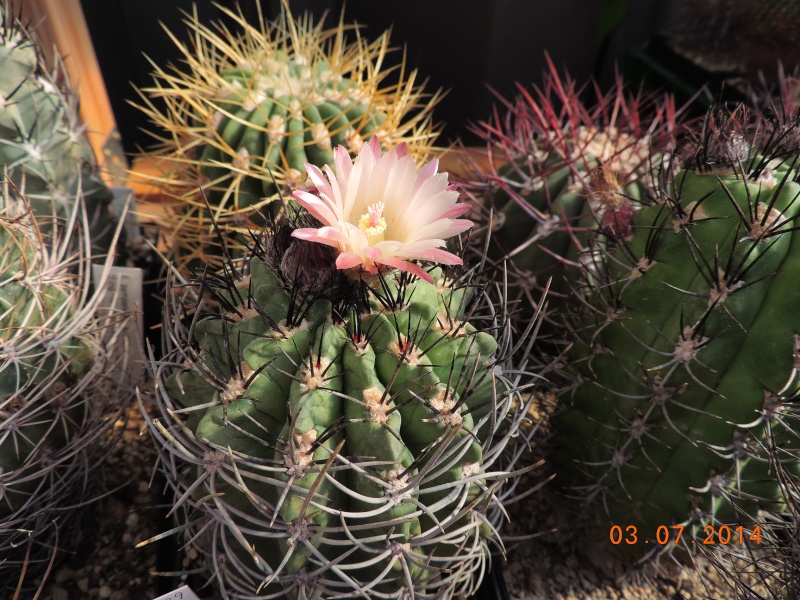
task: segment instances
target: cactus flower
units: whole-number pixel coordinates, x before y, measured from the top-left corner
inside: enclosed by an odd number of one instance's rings
[[[354,161],[343,146],[337,147],[334,152],[334,169],[326,165],[322,170],[310,163],[305,165],[311,184],[317,189],[293,191],[294,198],[322,223],[322,227],[296,229],[292,235],[297,238],[329,245],[339,250],[335,267],[374,274],[391,269],[406,271],[432,283],[432,278],[425,270],[409,261],[427,261],[450,265],[461,264],[461,258],[443,249],[446,239],[461,233],[473,225],[472,221],[457,218],[469,209],[469,205],[458,202],[458,193],[448,181],[448,173],[438,173],[438,160],[434,159],[418,169],[403,144],[381,155],[378,137],[373,137],[369,144],[365,144]]]

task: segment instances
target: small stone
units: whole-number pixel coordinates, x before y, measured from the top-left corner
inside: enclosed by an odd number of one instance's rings
[[[129,513],[126,519],[126,526],[130,528],[132,528],[136,526],[138,522],[139,518],[137,514],[133,512],[132,512],[130,513]]]
[[[74,571],[68,568],[64,568],[56,572],[55,577],[55,581],[58,583],[63,583],[72,579],[74,575]]]
[[[80,590],[85,593],[88,593],[89,587],[89,579],[85,577],[79,580],[78,579],[77,585]]]
[[[111,597],[112,593],[112,591],[110,587],[106,585],[104,585],[99,588],[98,594],[100,598],[107,599]]]
[[[54,586],[51,590],[51,600],[69,600],[69,594],[67,590],[63,588],[58,586]]]
[[[109,600],[128,600],[128,597],[123,590],[117,590],[113,592],[112,593]]]

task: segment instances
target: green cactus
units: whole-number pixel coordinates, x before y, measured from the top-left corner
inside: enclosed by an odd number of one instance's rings
[[[64,90],[58,80],[66,77],[66,71],[60,67],[48,72],[41,63],[41,55],[30,33],[14,14],[8,11],[0,28],[0,120],[0,176],[9,178],[39,216],[65,219],[70,215],[77,198],[82,198],[91,228],[92,254],[99,258],[110,251],[117,228],[111,209],[112,193],[99,176],[95,158],[78,115],[77,102],[72,93]],[[40,226],[46,222],[40,219]]]
[[[667,547],[656,539],[659,527],[686,526],[685,544],[704,539],[710,527],[753,525],[766,514],[783,511],[785,501],[771,461],[777,458],[786,474],[800,475],[796,412],[800,289],[797,285],[800,247],[796,231],[800,200],[798,127],[751,114],[740,107],[732,112],[710,113],[692,143],[663,167],[661,192],[647,205],[631,214],[629,223],[607,249],[593,253],[568,338],[574,346],[564,370],[575,378],[561,396],[566,409],[554,419],[557,479],[585,499],[593,533],[608,545],[610,525],[636,526],[639,543],[614,546],[618,550],[642,554]],[[670,546],[676,536],[670,528]]]
[[[0,597],[17,597],[35,587],[37,578],[79,542],[84,507],[101,495],[99,468],[109,440],[108,433],[127,398],[118,383],[126,373],[125,354],[110,353],[128,318],[115,310],[98,311],[113,257],[108,255],[119,231],[109,211],[110,193],[97,176],[91,152],[79,124],[74,101],[54,83],[59,72],[47,73],[39,65],[39,53],[28,31],[6,5],[1,7],[0,16],[0,165],[3,171],[0,186],[0,558]]]
[[[148,155],[175,166],[158,179],[176,199],[175,214],[159,222],[175,252],[175,266],[185,274],[184,265],[210,264],[217,268],[221,263],[216,228],[230,234],[228,250],[245,249],[249,229],[264,225],[265,212],[277,213],[283,208],[281,197],[305,181],[305,162],[321,166],[333,163],[333,148],[341,144],[354,156],[373,135],[388,149],[406,143],[413,156],[427,156],[437,133],[431,123],[431,109],[440,95],[427,95],[415,84],[416,72],[400,68],[398,83],[388,84],[383,64],[389,48],[387,32],[371,42],[359,35],[348,41],[348,30],[355,29],[341,22],[329,30],[307,18],[295,18],[284,4],[280,16],[273,22],[250,24],[240,12],[221,9],[243,31],[239,36],[223,35],[218,28],[201,23],[196,16],[186,21],[195,43],[187,47],[174,36],[188,68],[183,70],[155,68],[154,85],[141,91],[142,109],[157,128],[158,144]]]
[[[224,598],[269,597],[282,592],[294,597],[364,594],[398,598],[421,593],[468,596],[475,588],[491,542],[497,541],[495,508],[504,495],[502,482],[515,475],[503,449],[526,415],[527,404],[515,382],[502,374],[510,340],[504,316],[482,286],[432,270],[433,284],[396,271],[363,280],[345,276],[333,267],[335,254],[329,247],[289,237],[295,225],[286,223],[274,228],[249,262],[229,264],[222,274],[202,280],[202,305],[175,307],[165,323],[170,326],[168,353],[158,370],[157,400],[162,414],[154,432],[170,479],[187,514],[198,550],[213,567],[225,552],[225,569],[215,573]],[[184,311],[195,312],[188,329]]]
[[[97,497],[100,478],[89,476],[101,463],[108,431],[121,407],[122,392],[105,372],[124,373],[124,357],[106,354],[125,321],[118,315],[97,316],[97,294],[91,292],[88,261],[74,255],[71,248],[82,248],[83,230],[87,225],[46,218],[47,226],[40,226],[26,201],[15,198],[7,182],[0,198],[0,556],[0,592],[15,593],[34,584],[35,577],[49,566],[55,548],[63,555],[79,538],[80,508]]]

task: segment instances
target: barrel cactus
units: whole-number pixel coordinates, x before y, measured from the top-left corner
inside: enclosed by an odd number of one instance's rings
[[[157,367],[156,403],[161,415],[152,425],[164,468],[187,519],[186,537],[204,559],[225,598],[370,596],[391,598],[468,596],[479,582],[498,532],[500,503],[515,487],[514,464],[522,450],[511,451],[508,442],[519,433],[528,407],[517,384],[520,374],[503,372],[513,342],[503,307],[454,254],[442,248],[445,240],[472,225],[458,216],[466,209],[433,161],[418,171],[403,147],[381,155],[377,139],[364,147],[353,165],[345,147],[336,148],[336,169],[307,166],[314,191],[295,191],[299,211],[286,214],[257,240],[251,258],[228,262],[220,273],[204,277],[197,288],[173,287],[166,321],[168,353]],[[422,269],[417,260],[448,265]]]
[[[486,208],[485,225],[491,210],[492,243],[488,252],[493,263],[508,263],[510,286],[526,306],[536,306],[536,294],[548,288],[551,305],[573,291],[563,265],[577,262],[590,243],[603,243],[593,232],[598,228],[612,233],[626,219],[653,186],[653,162],[658,163],[660,154],[672,147],[680,127],[682,113],[668,94],[661,97],[628,90],[620,77],[608,93],[598,87],[578,86],[574,80],[560,75],[548,57],[549,70],[544,74],[543,85],[530,89],[519,84],[517,94],[509,100],[500,96],[492,119],[473,127],[475,132],[486,143],[487,159],[468,168],[463,186]],[[599,192],[610,185],[618,186],[621,192],[610,197]]]
[[[186,22],[194,37],[192,46],[183,45],[173,36],[185,60],[185,70],[155,68],[153,86],[142,91],[142,108],[156,127],[159,142],[149,155],[172,167],[160,180],[177,200],[162,223],[169,244],[176,249],[175,264],[220,264],[216,229],[243,234],[229,242],[229,249],[242,248],[249,228],[264,225],[264,213],[281,209],[280,195],[297,186],[305,177],[305,161],[320,166],[333,162],[332,148],[342,144],[354,156],[368,138],[376,135],[387,149],[405,142],[413,154],[426,155],[435,136],[430,110],[438,97],[428,97],[415,85],[416,71],[407,74],[402,68],[395,84],[383,82],[389,72],[383,65],[388,48],[388,33],[370,42],[356,33],[354,41],[347,41],[347,31],[353,29],[340,22],[336,28],[324,29],[324,22],[314,24],[310,18],[295,19],[284,5],[280,18],[271,23],[249,24],[242,14],[221,8],[240,34],[232,35],[227,28],[205,26],[196,17]]]
[[[81,508],[98,496],[100,477],[97,472],[115,416],[121,413],[123,393],[108,373],[124,374],[124,357],[108,354],[124,322],[121,314],[97,314],[98,303],[110,263],[100,270],[104,274],[92,281],[84,231],[90,224],[78,216],[78,204],[68,220],[46,218],[47,226],[40,227],[35,214],[8,181],[3,186],[0,201],[0,557],[0,595],[13,598],[47,568],[54,556],[65,555],[79,538]]]
[[[111,211],[112,193],[100,177],[96,161],[78,112],[76,95],[69,89],[65,70],[59,66],[48,71],[42,62],[42,55],[31,33],[11,10],[0,7],[3,22],[0,26],[0,102],[0,168],[25,196],[32,210],[40,216],[39,225],[45,226],[44,217],[69,218],[78,197],[86,210],[91,228],[92,254],[97,258],[108,253],[117,230],[115,219]]]
[[[777,459],[783,473],[796,478],[800,473],[796,399],[800,322],[796,308],[800,299],[796,276],[800,263],[797,223],[800,206],[800,139],[797,118],[773,119],[739,108],[710,112],[698,133],[668,162],[681,168],[678,172],[665,165],[656,197],[631,215],[606,248],[587,256],[582,285],[566,341],[573,347],[564,371],[573,377],[562,397],[566,409],[553,420],[557,479],[585,500],[591,531],[609,547],[610,527],[620,526],[614,548],[638,554],[674,546],[679,526],[686,527],[681,544],[757,544],[758,521],[785,509],[785,485],[775,477]]]

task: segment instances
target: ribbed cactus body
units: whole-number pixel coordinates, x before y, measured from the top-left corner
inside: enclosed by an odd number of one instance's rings
[[[57,85],[58,69],[49,74],[40,65],[38,51],[29,33],[7,5],[0,8],[0,173],[3,179],[0,188],[0,558],[0,597],[33,596],[38,577],[81,541],[82,510],[102,492],[102,475],[100,471],[111,427],[128,397],[117,384],[125,376],[126,354],[111,354],[128,316],[113,309],[98,310],[113,256],[107,258],[117,229],[110,210],[110,192],[97,176],[94,160],[77,115],[76,102]]]
[[[796,154],[777,149],[766,135],[752,140],[717,132],[708,136],[685,169],[665,179],[669,183],[653,203],[633,213],[628,234],[592,261],[600,267],[585,277],[580,309],[573,323],[575,345],[568,369],[576,378],[562,396],[567,409],[554,419],[557,449],[556,467],[562,484],[579,490],[596,509],[595,533],[607,539],[610,524],[637,526],[641,539],[654,540],[658,526],[685,524],[702,533],[704,525],[748,525],[758,520],[759,510],[780,511],[783,497],[770,460],[780,460],[787,472],[800,473],[794,400],[798,390],[797,375],[800,289],[796,285],[800,263],[800,243],[796,230],[800,201]],[[632,551],[643,553],[654,548],[639,544]]]
[[[72,212],[77,197],[81,197],[89,218],[94,255],[101,256],[110,250],[117,224],[111,212],[112,193],[99,176],[95,158],[78,115],[77,100],[64,91],[58,78],[65,75],[58,67],[49,73],[41,64],[37,48],[26,30],[16,23],[0,32],[0,123],[0,167],[38,215],[66,219]],[[42,218],[39,225],[46,225]]]
[[[592,244],[601,246],[606,242],[596,231],[613,236],[653,188],[653,172],[663,152],[673,146],[678,127],[678,118],[671,97],[660,98],[628,91],[620,79],[612,90],[590,97],[569,78],[560,76],[551,62],[542,86],[529,89],[521,86],[513,99],[500,98],[492,120],[475,129],[486,142],[487,160],[476,164],[463,186],[480,198],[482,204],[492,211],[492,235],[488,258],[508,268],[510,284],[530,308],[537,303],[530,290],[549,290],[551,304],[573,293],[574,281],[566,267],[582,260]]]
[[[497,211],[495,217],[496,259],[509,261],[521,284],[542,289],[549,283],[549,291],[555,298],[570,294],[574,283],[569,280],[564,265],[578,262],[592,243],[604,243],[594,232],[599,228],[612,234],[628,218],[642,198],[648,195],[647,173],[642,164],[619,166],[633,171],[632,175],[643,179],[625,184],[618,181],[613,171],[605,169],[602,155],[586,154],[578,164],[568,164],[559,156],[550,156],[534,167],[526,158],[500,170],[499,177],[507,191],[500,189],[492,194],[491,200]],[[611,185],[618,192],[611,203],[602,203],[595,191]],[[622,141],[608,139],[608,145],[622,147],[633,139],[626,135]],[[597,131],[586,134],[605,137],[604,133]]]
[[[264,198],[273,198],[279,190],[276,184],[298,185],[305,177],[305,162],[320,166],[333,163],[332,147],[342,145],[356,155],[365,141],[373,134],[387,135],[380,127],[388,118],[383,109],[370,106],[371,97],[346,75],[332,70],[325,60],[310,61],[305,56],[278,52],[262,60],[250,59],[251,66],[229,69],[220,74],[222,82],[216,99],[208,100],[209,126],[213,128],[215,139],[204,145],[199,157],[200,173],[209,180],[209,201],[214,205],[225,204],[230,195],[237,209],[245,210],[262,203]]]
[[[227,548],[226,572],[218,577],[223,595],[234,598],[260,593],[266,597],[283,589],[293,597],[379,592],[390,598],[425,592],[445,597],[470,593],[487,556],[487,543],[494,538],[492,508],[499,501],[492,487],[510,475],[501,465],[501,451],[523,417],[525,404],[500,367],[502,357],[495,337],[471,324],[486,300],[478,288],[447,281],[439,269],[433,271],[434,285],[398,272],[375,278],[367,296],[346,306],[321,297],[304,304],[267,263],[255,256],[249,263],[249,274],[237,284],[211,286],[223,312],[197,319],[189,339],[174,338],[188,347],[176,349],[171,356],[184,356],[182,367],[162,370],[160,403],[174,408],[189,431],[171,440],[184,426],[175,422],[168,436],[158,436],[167,453],[189,451],[188,468],[174,484],[205,532],[198,546],[214,565],[222,548]]]

